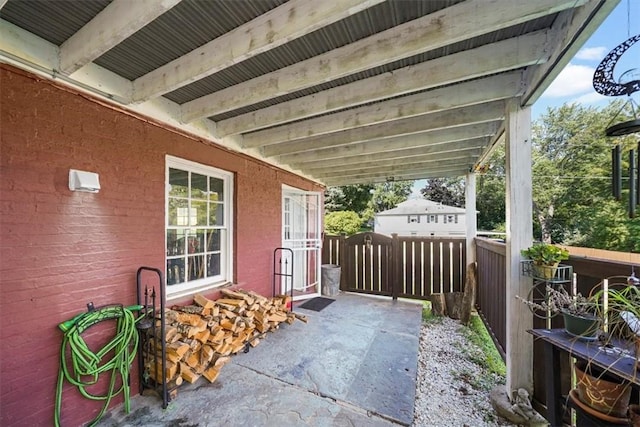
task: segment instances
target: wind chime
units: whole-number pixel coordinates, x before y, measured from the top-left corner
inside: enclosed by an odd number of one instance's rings
[[[593,81],[594,90],[605,96],[627,96],[628,100],[613,118],[605,130],[606,137],[617,137],[640,132],[640,120],[638,116],[640,108],[630,95],[640,90],[640,69],[632,69],[624,72],[616,82],[613,76],[614,68],[621,57],[634,44],[640,40],[640,33],[628,39],[608,53],[595,70]],[[640,154],[640,139],[637,148],[629,151],[629,214],[631,218],[635,217],[636,208],[640,201]],[[622,154],[620,144],[616,144],[612,151],[612,192],[616,200],[621,200],[622,186]],[[626,105],[629,105],[634,119],[612,124]]]

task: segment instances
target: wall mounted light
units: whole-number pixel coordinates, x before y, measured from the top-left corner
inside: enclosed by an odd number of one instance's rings
[[[69,189],[72,191],[78,191],[96,193],[100,191],[99,175],[96,173],[70,169],[69,174]]]

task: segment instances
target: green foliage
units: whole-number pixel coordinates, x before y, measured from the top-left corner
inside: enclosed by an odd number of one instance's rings
[[[640,239],[633,237],[640,235],[640,216],[633,219],[628,218],[628,190],[626,185],[629,166],[627,152],[638,145],[634,135],[612,138],[605,137],[604,129],[615,119],[616,123],[631,118],[631,111],[621,110],[623,101],[614,101],[602,109],[571,104],[548,110],[532,126],[533,210],[533,226],[534,236],[542,241],[628,252],[640,252]],[[504,228],[505,210],[504,146],[496,149],[490,161],[490,171],[477,177],[477,190],[478,228],[484,230]],[[611,194],[611,147],[620,143],[623,153],[623,193],[621,202],[614,200]]]
[[[450,206],[460,207],[464,206],[464,178],[438,178],[436,179],[428,179],[425,187],[420,190],[424,198]]]
[[[356,212],[350,211],[342,211],[338,212],[331,212],[325,215],[324,225],[325,223],[325,233],[333,235],[338,235],[342,234],[351,235],[357,233],[361,227],[362,221],[360,217]]]
[[[569,252],[565,249],[551,244],[543,243],[536,243],[528,248],[521,251],[521,255],[533,261],[537,264],[544,265],[552,265],[561,261],[569,259]]]
[[[437,324],[442,323],[444,317],[434,315],[432,311],[431,303],[427,301],[423,302],[422,319],[423,323],[430,324]]]
[[[503,231],[506,229],[505,224],[505,202],[506,198],[505,175],[505,157],[504,146],[500,145],[495,150],[489,160],[490,165],[490,169],[487,173],[479,175],[477,179],[476,206],[478,212],[477,225],[479,230],[496,231]]]
[[[325,209],[327,212],[348,211],[353,211],[361,215],[365,210],[371,198],[371,192],[374,188],[373,185],[348,185],[350,186],[333,187],[329,187],[325,194]]]
[[[396,182],[388,182],[376,184],[371,192],[371,197],[366,208],[361,214],[363,223],[367,224],[372,223],[375,213],[394,208],[400,203],[406,200],[411,193],[411,189],[413,185],[413,181],[400,181]]]
[[[474,358],[480,366],[484,366],[490,373],[502,376],[506,376],[506,367],[496,347],[480,317],[476,314],[471,316],[469,326],[461,328],[464,336],[481,351],[481,355]]]

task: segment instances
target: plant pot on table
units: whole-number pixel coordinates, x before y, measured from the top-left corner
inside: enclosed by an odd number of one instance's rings
[[[571,313],[565,310],[561,311],[563,318],[566,332],[575,337],[585,340],[596,340],[600,325],[600,320],[597,316],[589,314],[577,314]]]
[[[574,364],[574,368],[576,375],[576,390],[580,401],[592,408],[598,413],[613,417],[626,417],[632,389],[630,382],[622,381],[593,366],[586,362],[581,361]]]

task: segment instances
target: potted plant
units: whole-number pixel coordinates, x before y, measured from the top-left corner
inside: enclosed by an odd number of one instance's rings
[[[569,252],[565,249],[555,245],[542,242],[540,243],[535,243],[528,248],[521,251],[521,255],[532,261],[532,267],[534,276],[548,280],[553,278],[556,274],[557,268],[560,262],[569,258]]]
[[[614,283],[606,288],[602,288],[597,292],[592,297],[596,304],[596,309],[598,313],[602,318],[607,320],[607,330],[608,336],[624,341],[630,341],[633,345],[636,358],[636,368],[639,368],[640,348],[640,288],[634,285],[627,285],[620,283]],[[607,302],[605,307],[605,292]]]
[[[570,295],[563,286],[554,287],[548,284],[546,287],[546,293],[545,300],[541,302],[530,301],[518,296],[516,298],[524,303],[536,314],[540,317],[552,317],[559,314],[563,316],[566,332],[583,340],[595,340],[600,329],[600,317],[597,316],[597,305],[593,298],[586,298],[579,293],[576,295]]]

